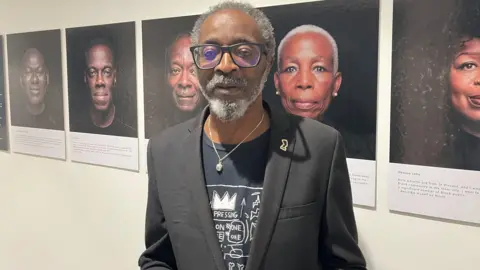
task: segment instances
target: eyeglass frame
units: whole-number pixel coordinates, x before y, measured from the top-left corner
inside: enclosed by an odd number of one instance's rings
[[[256,67],[260,63],[261,57],[261,55],[259,58],[256,64],[248,67],[244,67],[236,63],[235,59],[232,55],[231,51],[233,47],[241,45],[254,45],[259,47],[260,49],[260,54],[264,54],[267,55],[267,48],[265,44],[252,42],[241,42],[234,44],[225,46],[221,46],[216,44],[201,44],[192,46],[189,48],[193,58],[195,64],[198,68],[202,70],[206,70],[213,69],[219,65],[225,53],[228,52],[229,55],[232,60],[233,63],[239,67],[244,68],[252,68]],[[205,46],[214,46],[221,49],[221,55],[219,59],[217,64],[211,68],[202,68],[199,66],[195,57],[195,53],[194,52],[196,48],[204,47]]]

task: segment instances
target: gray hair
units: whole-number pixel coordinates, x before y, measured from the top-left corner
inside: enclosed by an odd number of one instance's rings
[[[320,27],[315,25],[311,25],[307,24],[308,25],[302,25],[295,28],[289,31],[281,41],[278,46],[278,50],[277,61],[279,67],[280,65],[280,61],[282,50],[285,44],[289,39],[298,34],[305,33],[315,33],[324,36],[328,40],[332,47],[333,55],[333,72],[335,75],[338,71],[339,60],[338,51],[338,47],[336,42],[334,38],[324,29]]]
[[[232,0],[228,0],[214,6],[210,7],[208,11],[199,16],[194,25],[193,29],[191,33],[192,39],[192,45],[198,45],[199,39],[200,29],[205,20],[211,15],[219,11],[227,9],[233,9],[242,11],[253,18],[256,22],[260,30],[262,36],[266,43],[268,57],[273,60],[275,56],[275,50],[276,44],[273,27],[270,21],[266,15],[260,10],[256,8],[252,5],[248,3]]]

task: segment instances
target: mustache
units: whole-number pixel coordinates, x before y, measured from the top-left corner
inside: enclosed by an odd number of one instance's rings
[[[245,87],[248,85],[248,81],[246,79],[242,78],[236,78],[232,76],[227,76],[218,74],[214,74],[213,78],[209,81],[206,87],[207,91],[211,91],[219,85],[233,85],[237,87]]]

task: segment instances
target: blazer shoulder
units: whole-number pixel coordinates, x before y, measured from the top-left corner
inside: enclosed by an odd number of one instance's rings
[[[341,136],[338,130],[317,120],[306,118],[302,118],[299,122],[298,127],[306,136],[314,139],[315,140],[326,141],[330,142],[335,143],[338,137]]]
[[[194,118],[167,128],[161,132],[157,135],[151,137],[148,144],[150,149],[155,152],[164,148],[168,146],[175,145],[181,145],[184,137],[189,134],[189,129],[193,128],[196,120],[197,119]]]

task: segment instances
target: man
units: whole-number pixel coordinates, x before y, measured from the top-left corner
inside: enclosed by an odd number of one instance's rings
[[[146,250],[138,260],[142,270],[191,269],[247,270],[320,269],[365,269],[365,261],[358,245],[347,166],[341,138],[335,130],[315,121],[275,111],[262,98],[262,90],[274,60],[275,42],[272,25],[264,14],[250,5],[236,2],[223,2],[198,18],[192,31],[192,50],[202,92],[210,105],[196,118],[168,129],[150,140],[148,148],[148,163],[149,183],[146,219]]]
[[[84,73],[84,80],[90,91],[90,95],[92,103],[90,113],[91,119],[94,125],[101,128],[109,127],[114,122],[116,110],[113,100],[113,89],[116,83],[116,70],[114,64],[114,56],[112,48],[108,43],[101,40],[94,40],[86,52],[86,69]]]
[[[45,62],[44,55],[36,48],[28,48],[24,53],[21,62],[20,76],[19,80],[21,89],[24,97],[24,105],[13,109],[12,118],[12,124],[26,127],[48,129],[63,129],[63,114],[58,115],[51,107],[53,105],[48,106],[46,101],[47,91],[50,81],[50,77],[49,70]]]
[[[281,41],[278,48],[278,70],[274,76],[275,86],[285,109],[290,113],[306,117],[320,120],[328,108],[331,101],[338,93],[342,80],[342,76],[338,69],[338,47],[333,37],[326,30],[314,25],[302,25],[291,30]]]
[[[89,43],[85,52],[85,60],[86,67],[84,73],[84,82],[88,88],[90,104],[88,106],[87,111],[88,119],[81,119],[79,131],[97,134],[112,135],[117,136],[132,137],[136,137],[136,129],[127,125],[121,121],[118,116],[117,108],[114,103],[114,92],[117,82],[117,72],[115,59],[115,55],[112,43],[108,40],[104,38],[96,38]]]
[[[175,41],[169,49],[167,56],[169,68],[168,71],[168,82],[172,90],[173,98],[176,106],[179,110],[189,112],[195,110],[199,104],[201,99],[201,94],[199,88],[198,80],[195,73],[195,65],[189,49],[191,45],[191,39],[189,34],[181,34]]]
[[[28,48],[24,54],[22,61],[22,73],[20,79],[20,84],[26,94],[28,102],[27,103],[27,111],[33,115],[40,115],[45,109],[45,104],[44,100],[49,83],[49,71],[45,64],[45,61],[42,53],[35,48]]]

